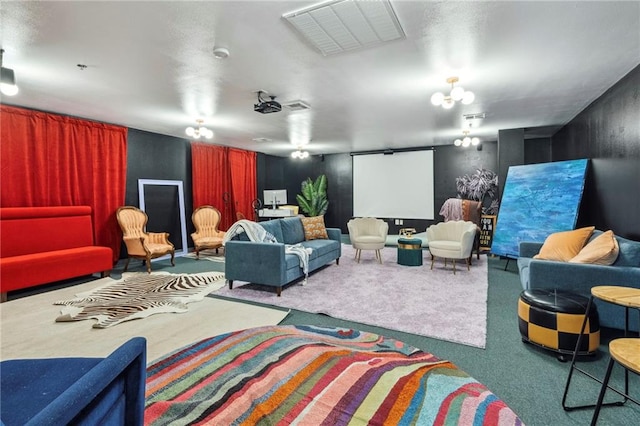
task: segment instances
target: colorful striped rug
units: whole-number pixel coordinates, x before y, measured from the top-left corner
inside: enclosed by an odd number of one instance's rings
[[[267,326],[230,333],[203,340],[166,356],[148,367],[147,392],[145,419],[146,425],[193,424],[226,425],[341,425],[354,424],[387,425],[522,425],[515,413],[485,387],[449,362],[395,340],[370,333],[347,329],[323,328],[308,326]]]

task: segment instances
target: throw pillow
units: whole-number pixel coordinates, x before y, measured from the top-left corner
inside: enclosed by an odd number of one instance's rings
[[[576,263],[586,263],[602,265],[610,265],[614,263],[618,256],[619,252],[619,245],[612,231],[608,230],[595,238],[585,246],[582,249],[575,257],[569,260],[569,262]]]
[[[326,229],[323,216],[317,216],[315,217],[305,217],[301,218],[304,230],[305,236],[305,240],[324,239],[328,239],[328,235]]]
[[[533,257],[536,259],[563,261],[568,261],[576,256],[584,246],[596,227],[592,226],[570,231],[566,231],[553,233],[547,237],[539,253]]]

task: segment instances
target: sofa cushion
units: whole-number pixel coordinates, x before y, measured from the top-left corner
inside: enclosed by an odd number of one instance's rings
[[[340,249],[340,242],[333,240],[326,240],[319,239],[315,240],[305,241],[300,244],[306,248],[311,248],[312,252],[309,259],[315,259],[315,258]]]
[[[568,262],[577,263],[586,263],[604,265],[610,265],[614,263],[618,256],[619,252],[619,246],[614,234],[610,229],[594,238],[573,258]]]
[[[612,266],[621,266],[640,267],[640,241],[634,241],[630,240],[617,236],[616,237],[619,247],[619,254],[617,259]]]
[[[534,258],[539,259],[561,261],[568,261],[576,256],[584,246],[586,242],[594,231],[595,227],[591,226],[569,231],[558,232],[550,234],[546,239],[540,251]]]
[[[305,240],[328,239],[328,237],[325,225],[323,216],[316,216],[314,217],[307,217],[301,218],[305,236]]]
[[[282,229],[283,242],[286,244],[296,244],[301,242],[305,240],[305,236],[303,227],[301,219],[298,217],[291,217],[278,220],[281,223]]]
[[[283,231],[281,225],[281,220],[272,220],[259,223],[265,230],[273,235],[279,243],[286,243],[283,237]]]

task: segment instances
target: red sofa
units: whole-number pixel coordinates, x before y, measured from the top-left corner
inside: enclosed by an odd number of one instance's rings
[[[80,276],[101,272],[101,276],[108,276],[113,265],[111,248],[94,245],[91,206],[70,206],[68,207],[12,207],[0,208],[0,287],[1,299],[5,302],[7,292]]]

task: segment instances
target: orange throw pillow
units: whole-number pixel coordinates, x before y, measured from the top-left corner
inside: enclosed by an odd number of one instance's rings
[[[328,235],[326,229],[323,216],[317,216],[315,217],[305,217],[301,218],[304,230],[305,236],[305,240],[324,239],[328,239]]]
[[[536,259],[563,261],[568,261],[576,256],[584,246],[596,227],[592,226],[570,231],[559,232],[550,234],[546,239],[539,253],[533,257]]]
[[[577,263],[585,263],[603,265],[610,265],[614,263],[618,256],[619,252],[619,245],[612,231],[610,230],[603,233],[584,246],[580,252],[568,262]]]

